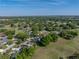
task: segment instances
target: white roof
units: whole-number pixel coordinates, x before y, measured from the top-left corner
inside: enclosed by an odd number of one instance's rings
[[[19,48],[12,48],[12,50],[16,50],[19,51],[21,49]]]
[[[4,50],[2,49],[0,49],[0,52],[4,52]]]

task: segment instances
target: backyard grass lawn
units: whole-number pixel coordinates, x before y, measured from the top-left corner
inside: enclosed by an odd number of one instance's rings
[[[35,52],[32,58],[33,59],[58,59],[58,57],[62,57],[60,56],[65,57],[71,55],[75,52],[79,52],[79,36],[77,37],[72,40],[66,40],[61,38],[55,43],[51,43],[46,47],[39,47]]]

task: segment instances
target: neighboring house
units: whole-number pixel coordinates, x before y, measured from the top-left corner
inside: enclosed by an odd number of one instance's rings
[[[4,33],[0,33],[0,42],[5,43],[9,42],[8,41],[8,38],[7,37]]]
[[[6,53],[6,50],[4,49],[0,49],[0,53],[2,54]]]
[[[13,41],[17,41],[18,39],[14,37],[12,39]]]
[[[52,33],[59,34],[61,32],[57,31],[52,31]]]
[[[26,29],[27,31],[31,31],[31,27],[28,26]]]
[[[30,40],[27,41],[21,44],[21,47],[25,47],[29,48],[29,47],[33,46],[33,42]]]
[[[44,36],[48,35],[49,32],[44,30],[43,31],[39,31],[38,35]]]
[[[3,54],[5,53],[5,50],[4,49],[0,49],[0,53]]]
[[[32,35],[32,31],[29,31],[28,34],[31,35]]]
[[[21,49],[21,47],[17,47],[19,48],[12,48],[13,51],[19,52]]]
[[[41,40],[41,38],[39,37],[34,37],[33,41],[36,42],[40,42]]]

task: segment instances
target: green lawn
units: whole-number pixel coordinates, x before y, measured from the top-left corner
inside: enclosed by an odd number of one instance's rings
[[[61,56],[64,57],[71,55],[75,52],[79,52],[79,37],[77,37],[72,40],[66,40],[61,38],[55,43],[51,43],[46,47],[39,47],[36,51],[32,58],[33,59],[59,59],[57,58]]]

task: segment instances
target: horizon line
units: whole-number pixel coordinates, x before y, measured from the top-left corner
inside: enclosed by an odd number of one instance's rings
[[[79,15],[26,15],[22,16],[16,15],[18,16],[13,16],[12,15],[10,16],[5,15],[7,16],[1,16],[0,14],[0,17],[22,17],[33,16],[79,16]]]

